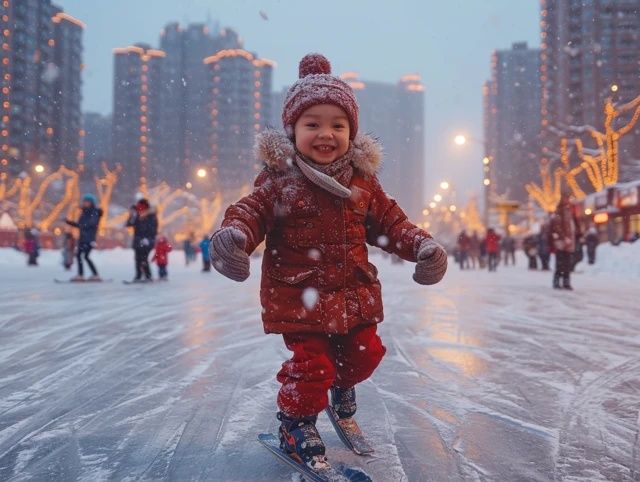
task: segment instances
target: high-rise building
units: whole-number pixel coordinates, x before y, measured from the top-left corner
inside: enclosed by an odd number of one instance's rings
[[[541,45],[542,121],[545,153],[543,157],[545,161],[553,161],[553,152],[559,149],[559,132],[566,132],[569,127],[591,126],[602,130],[604,122],[603,106],[607,97],[612,97],[614,102],[623,104],[640,95],[640,0],[541,0]],[[636,124],[636,128],[621,140],[619,152],[621,181],[640,175],[640,161],[636,161],[638,170],[634,173],[634,160],[640,159],[640,124]],[[584,136],[585,143],[591,147],[596,147],[590,136]],[[629,116],[622,116],[617,122],[624,124],[629,121]]]
[[[209,106],[211,118],[211,131],[210,144],[212,161],[217,168],[217,179],[221,186],[230,189],[237,188],[253,180],[258,168],[255,163],[253,149],[255,134],[262,130],[271,120],[271,99],[273,62],[258,58],[256,54],[240,49],[225,49],[204,60],[208,68],[209,90],[211,94]]]
[[[486,155],[490,158],[489,174],[486,178],[490,179],[492,192],[524,203],[527,198],[525,184],[538,178],[541,98],[539,49],[530,49],[525,42],[513,44],[511,49],[495,51],[492,56],[491,67],[491,80],[484,85],[484,107]]]
[[[163,137],[168,134],[162,131],[163,115],[163,100],[165,92],[163,80],[164,63],[166,55],[164,51],[152,48],[144,43],[114,50],[115,75],[114,80],[113,137],[113,160],[123,166],[122,178],[122,186],[132,192],[140,185],[166,179],[162,167],[166,165]]]
[[[83,135],[81,105],[82,95],[81,91],[82,83],[81,75],[82,67],[82,35],[85,24],[57,8],[52,18],[53,24],[53,36],[48,43],[53,43],[54,51],[53,65],[44,74],[50,76],[54,89],[53,97],[54,101],[53,110],[53,160],[55,164],[61,164],[71,167],[84,162],[84,153],[81,147],[81,139]]]
[[[0,130],[0,171],[15,174],[28,169],[36,163],[50,164],[53,156],[53,136],[54,132],[53,103],[54,86],[52,73],[55,68],[53,61],[53,30],[52,15],[54,11],[50,0],[3,0],[0,4],[0,32],[2,36],[2,49],[0,55],[1,107]]]
[[[393,196],[411,218],[416,219],[422,213],[424,197],[424,87],[418,75],[404,75],[397,84],[360,80],[356,72],[347,72],[341,76],[353,89],[360,107],[360,131],[370,133],[379,138],[383,146],[384,160],[380,174],[380,178],[385,190]]]
[[[113,168],[112,143],[112,121],[111,116],[105,116],[99,113],[87,112],[83,114],[83,130],[84,136],[82,136],[83,143],[82,148],[85,154],[84,156],[85,172],[83,177],[89,180],[93,180],[95,176],[102,173],[101,166],[101,162],[106,162],[109,167]]]
[[[196,169],[200,167],[213,167],[210,140],[212,126],[208,106],[211,100],[208,69],[203,60],[223,49],[234,48],[241,48],[241,41],[237,33],[230,29],[224,29],[212,33],[205,24],[191,24],[184,28],[177,23],[170,23],[163,29],[160,39],[160,47],[167,54],[165,64],[164,85],[166,90],[164,110],[166,114],[162,131],[174,133],[164,138],[168,164],[166,172],[172,174],[171,178],[183,183],[189,180]]]

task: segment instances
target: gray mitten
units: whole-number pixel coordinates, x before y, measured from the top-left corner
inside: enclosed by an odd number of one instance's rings
[[[430,285],[438,283],[443,278],[447,268],[448,261],[447,254],[443,247],[429,237],[422,241],[417,250],[416,256],[417,262],[413,278],[417,283],[425,285]]]
[[[225,276],[235,281],[243,281],[247,279],[250,273],[249,268],[250,264],[248,254],[244,251],[247,239],[245,234],[236,228],[230,227],[224,227],[215,232],[212,236],[210,242],[210,256],[213,267],[219,272]]]

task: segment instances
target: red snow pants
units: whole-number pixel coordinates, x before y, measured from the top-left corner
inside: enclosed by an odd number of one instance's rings
[[[316,415],[328,406],[328,390],[333,385],[342,388],[350,388],[370,377],[387,351],[380,338],[376,333],[377,325],[367,325],[356,328],[346,335],[305,334],[283,334],[286,347],[293,352],[292,358],[284,363],[277,375],[277,380],[282,384],[277,400],[280,410],[291,417],[302,417]]]

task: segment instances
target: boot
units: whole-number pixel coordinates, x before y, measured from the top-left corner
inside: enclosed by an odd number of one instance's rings
[[[319,434],[315,425],[318,416],[296,418],[290,417],[282,412],[278,412],[277,417],[281,422],[279,430],[280,446],[289,456],[298,462],[305,464],[314,471],[330,469],[330,466],[325,455],[325,446]]]
[[[556,289],[561,289],[560,282],[560,275],[558,274],[554,274],[553,283],[553,288]]]
[[[336,412],[340,419],[349,418],[353,416],[357,409],[355,387],[347,389],[343,389],[336,387],[331,387],[330,391],[331,395],[331,403],[333,408]]]
[[[573,289],[570,284],[570,280],[569,277],[564,277],[563,280],[563,289],[568,290],[573,290]]]

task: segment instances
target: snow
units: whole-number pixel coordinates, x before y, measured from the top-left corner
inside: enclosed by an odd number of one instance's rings
[[[242,286],[215,273],[201,273],[199,262],[186,267],[181,251],[170,253],[169,283],[125,286],[119,281],[133,276],[133,253],[122,249],[91,253],[102,275],[115,281],[107,284],[54,284],[52,280],[73,275],[62,270],[59,252],[43,251],[38,268],[27,268],[23,253],[1,248],[0,252],[0,480],[121,480],[298,480],[255,441],[258,432],[277,430],[275,397],[279,386],[274,377],[289,353],[278,335],[264,335],[260,321],[259,286],[260,259],[252,259],[252,275]],[[521,256],[516,267],[499,266],[497,273],[458,270],[452,259],[444,282],[429,288],[412,282],[413,263],[391,264],[389,257],[371,256],[383,285],[386,318],[379,331],[388,352],[371,379],[358,386],[358,421],[377,449],[374,457],[360,458],[345,449],[322,414],[317,425],[327,445],[330,460],[364,468],[376,481],[421,480],[634,480],[640,469],[640,357],[640,322],[637,287],[640,276],[640,244],[600,245],[594,267],[582,262],[573,276],[574,292],[552,291],[550,272],[529,272]]]

